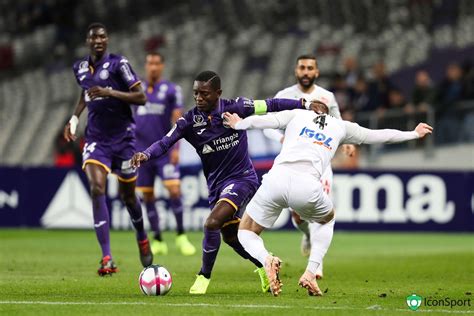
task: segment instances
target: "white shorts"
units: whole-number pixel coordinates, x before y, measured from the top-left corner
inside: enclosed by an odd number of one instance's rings
[[[332,200],[332,191],[333,175],[333,171],[331,165],[328,165],[324,171],[321,177],[321,184],[322,182],[324,192],[329,195],[329,196]]]
[[[301,218],[309,222],[320,222],[334,208],[331,200],[327,194],[323,191],[323,187],[319,179],[313,175],[299,171],[284,165],[274,165],[267,175],[264,174],[262,184],[252,199],[247,206],[246,211],[249,216],[257,223],[266,228],[271,228],[278,218],[283,208],[291,207],[299,214]]]

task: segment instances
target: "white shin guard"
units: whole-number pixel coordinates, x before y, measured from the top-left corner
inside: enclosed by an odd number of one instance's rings
[[[242,230],[238,229],[238,238],[240,242],[244,248],[252,257],[257,259],[263,265],[265,265],[265,261],[269,254],[269,253],[265,248],[263,240],[261,237],[252,231],[248,230]]]
[[[316,274],[317,269],[321,263],[331,243],[334,229],[335,220],[334,218],[326,224],[310,223],[309,225],[311,240],[311,251],[307,268],[307,270],[314,274]]]

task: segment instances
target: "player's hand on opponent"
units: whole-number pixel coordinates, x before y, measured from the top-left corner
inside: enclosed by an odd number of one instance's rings
[[[224,118],[223,124],[224,126],[229,127],[235,129],[236,124],[242,120],[243,119],[239,117],[238,114],[234,113],[232,114],[228,112],[225,112],[223,115],[223,120]]]
[[[134,168],[139,168],[141,164],[141,162],[145,162],[149,159],[147,155],[142,152],[139,152],[134,154],[131,160],[131,166]]]
[[[324,113],[328,114],[329,113],[329,109],[326,104],[318,100],[311,100],[310,103],[309,109],[319,114]]]
[[[432,134],[433,129],[434,128],[429,125],[425,123],[419,123],[415,129],[414,131],[418,134],[419,138],[422,138],[428,134]]]
[[[88,96],[93,100],[100,97],[110,97],[112,92],[111,93],[112,90],[110,89],[98,86],[96,86],[89,88],[87,91]]]

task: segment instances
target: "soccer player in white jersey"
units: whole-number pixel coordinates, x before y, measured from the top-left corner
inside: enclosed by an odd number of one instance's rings
[[[297,57],[295,71],[295,76],[297,83],[278,92],[274,98],[299,99],[303,98],[307,100],[317,100],[327,105],[329,109],[329,114],[339,119],[341,118],[339,107],[333,93],[319,86],[314,83],[319,76],[319,71],[316,56],[307,54]],[[301,252],[303,256],[309,256],[311,251],[310,230],[308,222],[302,220],[298,214],[290,209],[292,216],[292,220],[294,224],[303,234],[301,242]],[[330,164],[321,175],[323,187],[327,194],[331,197],[331,191],[333,179],[333,172]],[[283,142],[283,133],[274,129],[265,129],[264,134],[269,138],[279,142]],[[344,145],[344,151],[351,157],[355,150],[355,146],[351,145]],[[318,279],[322,278],[323,274],[322,264],[321,263],[316,274]]]
[[[239,240],[247,252],[263,264],[270,282],[270,289],[275,297],[281,293],[281,283],[279,277],[281,259],[268,253],[260,236],[264,229],[272,227],[279,216],[283,208],[290,207],[303,219],[310,223],[312,249],[306,269],[299,280],[299,285],[307,289],[310,295],[322,295],[317,283],[316,272],[331,243],[334,225],[334,210],[332,201],[324,190],[320,180],[324,171],[329,165],[339,145],[344,144],[369,144],[402,142],[420,138],[432,133],[432,127],[421,122],[414,131],[404,132],[392,129],[372,130],[362,127],[355,123],[341,120],[328,115],[328,107],[321,103],[318,113],[297,110],[285,111],[272,115],[249,117],[243,120],[236,114],[224,113],[226,125],[238,130],[274,128],[285,129],[285,138],[282,149],[269,173],[264,176],[262,184],[248,205],[240,224],[238,234]]]

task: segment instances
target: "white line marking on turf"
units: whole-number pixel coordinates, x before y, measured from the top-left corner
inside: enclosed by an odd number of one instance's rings
[[[302,309],[325,310],[371,310],[370,307],[366,308],[359,307],[339,306],[305,306],[281,305],[231,304],[220,304],[198,303],[157,303],[135,302],[72,302],[50,301],[0,301],[0,304],[25,305],[128,305],[135,306],[139,305],[156,306],[183,307],[202,307],[225,308],[258,308],[291,309]],[[437,310],[433,309],[420,309],[416,312],[435,313],[466,314],[474,314],[474,311],[467,311],[449,310],[441,309]],[[374,309],[374,311],[385,311],[414,312],[409,309],[391,309],[383,307],[379,309]]]

